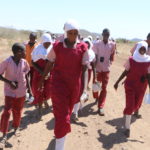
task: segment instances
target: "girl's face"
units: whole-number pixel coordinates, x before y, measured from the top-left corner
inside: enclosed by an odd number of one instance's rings
[[[44,48],[46,49],[52,44],[50,42],[47,42],[43,43]]]
[[[146,48],[144,46],[140,48],[139,51],[140,54],[143,55],[146,53]]]
[[[85,43],[88,45],[88,50],[90,47],[90,43],[86,41]]]
[[[76,40],[78,36],[78,30],[71,30],[67,31],[67,39],[71,42],[76,42]]]

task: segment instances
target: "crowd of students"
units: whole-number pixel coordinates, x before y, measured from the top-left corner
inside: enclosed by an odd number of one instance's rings
[[[12,127],[14,128],[14,134],[18,134],[21,119],[21,115],[26,97],[26,93],[29,93],[28,101],[38,109],[37,119],[42,120],[42,109],[43,105],[49,110],[49,106],[47,100],[51,99],[55,121],[54,133],[56,139],[55,150],[64,150],[65,137],[71,131],[70,118],[75,122],[78,121],[78,110],[83,107],[82,105],[88,98],[88,88],[90,88],[89,82],[91,77],[91,72],[93,72],[93,78],[92,83],[94,84],[101,83],[101,91],[100,89],[93,93],[93,96],[97,104],[97,113],[101,116],[105,116],[104,108],[107,92],[107,85],[109,81],[110,67],[112,65],[116,51],[116,45],[115,41],[109,39],[110,35],[109,29],[104,29],[102,32],[102,40],[99,39],[93,42],[92,36],[88,36],[82,40],[78,38],[79,36],[79,25],[73,20],[69,20],[64,25],[64,35],[54,40],[55,36],[48,33],[43,34],[40,42],[37,42],[37,34],[33,32],[29,35],[29,40],[26,44],[16,43],[12,46],[13,55],[9,57],[0,63],[0,80],[5,82],[4,89],[5,99],[4,108],[0,122],[0,131],[4,134],[0,143],[0,149],[4,148],[6,143],[10,116],[12,111],[13,117]],[[148,83],[150,87],[150,58],[149,54],[150,48],[150,34],[148,34],[146,41],[138,42],[131,51],[132,55],[123,66],[126,68],[114,85],[114,88],[117,90],[119,82],[125,77],[126,77],[124,84],[126,99],[126,104],[123,112],[125,116],[125,129],[124,133],[128,138],[130,135],[130,126],[132,113],[138,118],[142,117],[138,113],[141,106]]]

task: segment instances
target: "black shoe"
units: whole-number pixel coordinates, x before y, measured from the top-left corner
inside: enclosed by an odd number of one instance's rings
[[[124,135],[128,138],[130,137],[130,129],[127,129],[124,131]]]
[[[137,118],[137,119],[141,119],[142,118],[142,114],[141,116],[138,111],[134,113],[133,116]]]
[[[78,120],[78,116],[76,114],[72,113],[71,117],[71,121],[74,123],[76,123]]]

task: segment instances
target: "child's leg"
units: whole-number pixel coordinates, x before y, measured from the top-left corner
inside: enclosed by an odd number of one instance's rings
[[[78,114],[80,102],[79,102],[75,104],[73,110],[72,117],[71,115],[71,120],[74,122],[78,121]]]
[[[7,133],[9,124],[9,120],[11,112],[12,107],[12,103],[13,99],[12,97],[7,97],[6,95],[5,99],[5,103],[4,110],[1,117],[0,126],[0,131],[5,135]]]
[[[19,98],[15,98],[13,102],[13,106],[12,110],[13,114],[13,121],[12,126],[13,126],[15,130],[19,127],[21,119],[21,116],[24,104],[25,98],[26,97],[23,97]]]
[[[46,99],[44,102],[44,105],[47,110],[49,107],[49,105]]]
[[[125,115],[125,132],[124,133],[126,137],[130,137],[130,131],[131,119],[131,115]]]
[[[106,87],[107,89],[107,86],[109,78],[109,72],[103,72],[98,74],[98,78],[101,78],[99,80],[101,81],[102,79],[102,89],[100,93],[98,105],[98,108],[103,108],[105,103],[107,91]]]
[[[78,116],[79,106],[80,108],[80,102],[79,102],[75,104],[74,107],[73,113],[77,116]]]
[[[64,136],[64,137],[57,139],[56,138],[56,143],[55,150],[64,150],[65,137],[67,136]]]
[[[125,127],[126,129],[130,129],[131,121],[131,115],[125,115]]]

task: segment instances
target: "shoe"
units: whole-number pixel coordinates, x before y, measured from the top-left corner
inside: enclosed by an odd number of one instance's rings
[[[137,119],[141,119],[142,118],[142,114],[141,116],[137,110],[136,112],[134,112],[133,116],[137,118]]]
[[[124,135],[128,138],[130,137],[130,129],[127,129],[124,131]]]
[[[34,97],[32,96],[28,98],[27,102],[28,104],[32,104],[34,100]]]
[[[101,108],[98,109],[98,113],[100,116],[104,116],[105,114],[104,115],[104,110]]]
[[[99,103],[98,102],[98,99],[95,99],[95,104]]]
[[[4,150],[7,140],[6,136],[5,138],[4,136],[0,142],[0,150]]]
[[[76,123],[78,120],[78,116],[75,114],[73,112],[71,118],[72,122]]]
[[[20,129],[18,128],[14,128],[14,134],[17,138],[18,137],[22,134],[20,134]]]

